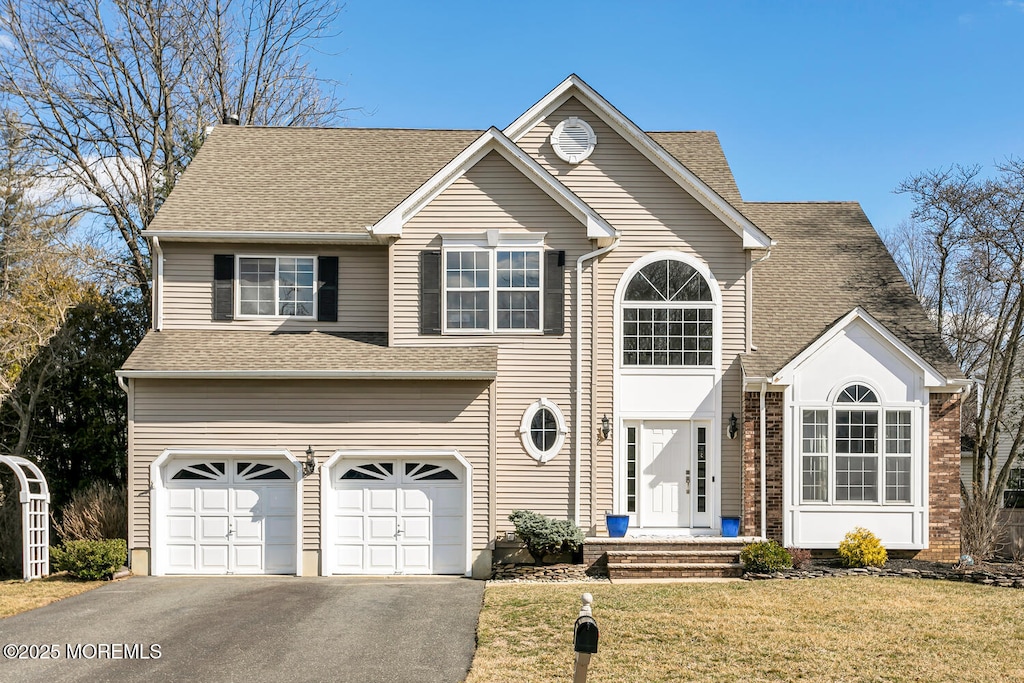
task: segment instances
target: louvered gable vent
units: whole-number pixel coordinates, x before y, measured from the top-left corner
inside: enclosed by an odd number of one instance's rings
[[[554,150],[560,158],[572,164],[577,164],[588,158],[592,153],[596,145],[597,140],[595,132],[585,121],[576,117],[570,117],[557,125],[551,136],[551,143]]]

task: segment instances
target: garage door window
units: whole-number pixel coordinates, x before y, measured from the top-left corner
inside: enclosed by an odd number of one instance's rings
[[[173,480],[194,480],[217,481],[226,481],[225,462],[209,462],[184,465],[170,478]]]
[[[263,463],[243,462],[236,463],[236,471],[237,479],[246,481],[255,480],[290,480],[291,476],[279,467]]]

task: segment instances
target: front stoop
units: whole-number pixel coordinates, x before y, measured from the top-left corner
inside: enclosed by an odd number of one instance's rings
[[[585,539],[583,554],[588,573],[607,573],[610,580],[685,579],[689,580],[739,578],[742,574],[742,565],[739,558],[741,550],[748,543],[760,539],[754,538],[689,537],[665,538],[598,538]]]

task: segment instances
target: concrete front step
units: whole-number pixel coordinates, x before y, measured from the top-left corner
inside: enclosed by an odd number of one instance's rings
[[[734,563],[720,562],[715,563],[693,562],[683,562],[661,563],[654,562],[642,563],[631,563],[609,562],[607,566],[609,579],[613,581],[620,579],[684,578],[733,578],[742,576],[742,566],[739,562]]]

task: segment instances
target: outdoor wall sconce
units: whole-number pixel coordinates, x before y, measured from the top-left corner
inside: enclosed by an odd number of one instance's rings
[[[314,457],[314,451],[310,444],[305,451],[306,459],[303,465],[303,471],[304,475],[310,475],[315,471],[316,465],[316,461]]]
[[[606,414],[602,417],[600,430],[603,440],[607,440],[611,432],[610,422]]]
[[[738,431],[737,416],[732,412],[729,422],[727,433],[730,440],[735,439],[737,435]]]

